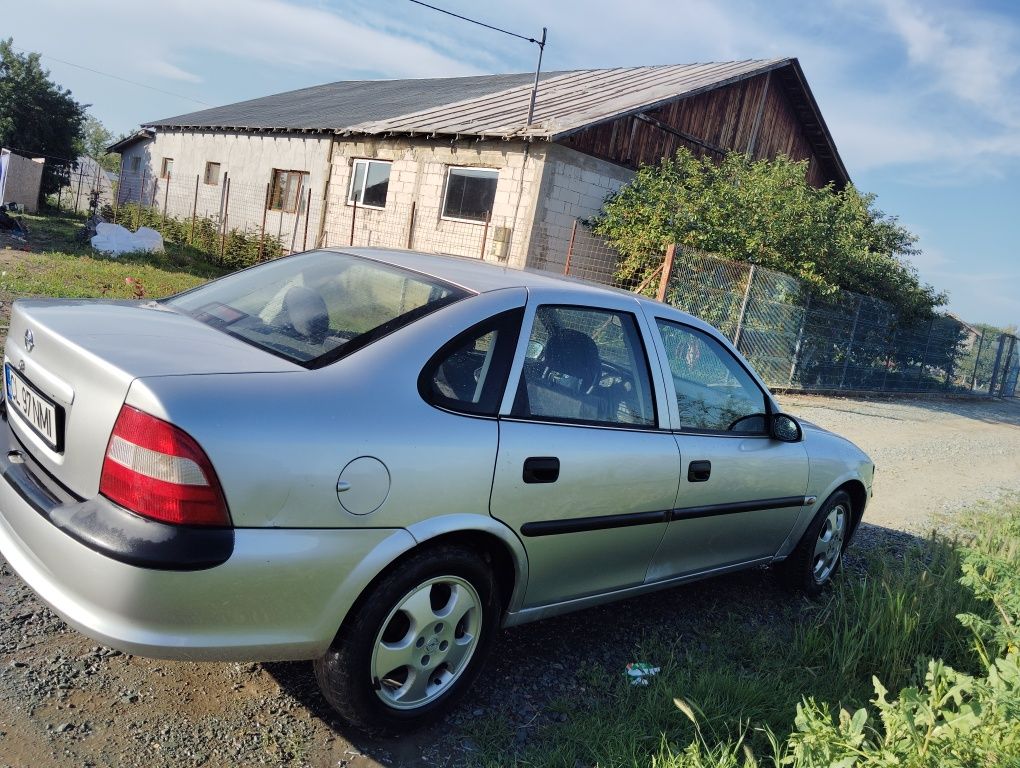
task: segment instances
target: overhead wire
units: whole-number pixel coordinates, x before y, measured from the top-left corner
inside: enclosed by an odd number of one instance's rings
[[[31,51],[15,46],[10,46],[14,49],[22,53],[36,53],[41,57],[96,74],[114,79],[119,81],[174,97],[194,102],[207,107],[212,107],[214,105],[189,96],[169,91],[122,77],[117,75],[92,68],[62,59],[37,51]]]
[[[408,0],[410,2],[453,17],[462,20],[496,31],[536,44],[541,43],[537,39],[506,30],[444,9],[418,0]]]

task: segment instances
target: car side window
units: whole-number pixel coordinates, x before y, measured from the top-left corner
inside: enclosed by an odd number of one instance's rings
[[[430,360],[419,377],[419,390],[423,398],[431,404],[467,414],[496,416],[506,385],[523,318],[523,309],[515,309],[498,314],[460,334],[442,347]]]
[[[764,393],[732,354],[714,338],[699,330],[658,318],[656,322],[664,345],[677,398],[682,429],[705,431],[764,434],[766,430],[766,406]]]
[[[655,427],[656,418],[647,357],[634,315],[625,312],[573,306],[540,306],[536,312],[512,414],[523,418],[628,426]]]

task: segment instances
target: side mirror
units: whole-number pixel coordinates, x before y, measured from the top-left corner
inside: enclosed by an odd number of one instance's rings
[[[773,439],[780,441],[793,443],[801,441],[803,437],[802,429],[796,418],[784,413],[777,413],[773,415],[771,422],[770,435]]]

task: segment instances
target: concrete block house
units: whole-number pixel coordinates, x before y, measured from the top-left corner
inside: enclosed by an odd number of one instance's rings
[[[796,58],[551,72],[541,75],[532,122],[527,121],[533,74],[509,74],[451,78],[336,82],[155,121],[110,148],[122,154],[121,201],[141,200],[179,217],[202,215],[229,220],[228,226],[264,230],[294,247],[365,245],[405,247],[477,257],[512,266],[562,270],[575,221],[595,215],[607,195],[627,182],[641,164],[654,164],[681,146],[717,157],[733,149],[758,158],[784,155],[809,161],[809,180],[816,185],[848,183],[848,175]]]

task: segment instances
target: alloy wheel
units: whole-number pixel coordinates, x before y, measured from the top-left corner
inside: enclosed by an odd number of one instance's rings
[[[407,593],[385,619],[375,639],[371,662],[374,687],[379,698],[390,707],[407,710],[425,706],[446,692],[467,667],[478,643],[482,619],[482,602],[476,589],[467,581],[455,576],[442,576],[428,580]]]

